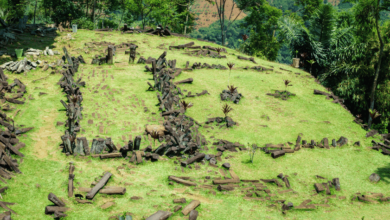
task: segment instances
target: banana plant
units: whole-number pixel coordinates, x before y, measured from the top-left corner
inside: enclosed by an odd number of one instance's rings
[[[310,75],[312,71],[312,66],[315,62],[316,64],[316,61],[312,60],[307,61],[309,62],[310,65],[311,63],[310,71]]]

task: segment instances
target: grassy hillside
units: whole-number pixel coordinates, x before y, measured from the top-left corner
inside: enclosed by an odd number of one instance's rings
[[[303,139],[320,141],[324,137],[331,139],[346,136],[350,143],[346,146],[328,149],[306,149],[275,159],[260,151],[256,152],[253,164],[249,162],[248,152],[224,152],[222,159],[217,165],[229,162],[237,175],[243,179],[273,179],[280,173],[288,175],[293,192],[277,193],[287,188],[279,188],[271,184],[265,184],[274,195],[268,201],[263,195],[264,201],[248,201],[243,198],[246,192],[241,192],[242,188],[249,187],[251,183],[240,183],[241,187],[233,191],[223,192],[201,188],[189,187],[175,183],[169,186],[168,175],[192,177],[199,185],[210,184],[215,177],[222,177],[219,169],[206,165],[200,165],[201,169],[185,169],[183,174],[174,159],[163,158],[157,162],[144,162],[140,165],[134,165],[122,158],[102,160],[98,158],[65,156],[59,147],[65,127],[56,125],[57,121],[65,121],[66,113],[59,100],[67,100],[56,83],[62,76],[38,69],[23,75],[17,75],[6,72],[10,82],[17,77],[27,86],[28,95],[32,95],[36,100],[28,100],[23,106],[15,106],[22,111],[15,119],[16,123],[36,128],[19,139],[27,144],[21,151],[26,156],[20,166],[22,173],[8,182],[9,189],[2,196],[4,201],[18,203],[10,207],[18,213],[12,219],[53,219],[44,215],[45,206],[51,205],[46,196],[51,192],[64,199],[69,210],[67,219],[105,219],[124,212],[130,212],[136,220],[152,214],[158,210],[172,210],[175,205],[172,199],[185,197],[188,203],[193,199],[201,200],[198,219],[352,219],[386,219],[389,203],[369,204],[350,200],[357,193],[378,192],[390,197],[389,180],[390,158],[368,148],[372,139],[364,137],[366,132],[353,122],[353,116],[340,106],[321,96],[313,95],[313,89],[325,91],[308,73],[281,64],[255,59],[258,65],[275,68],[268,74],[251,70],[243,70],[238,67],[255,66],[250,61],[238,60],[236,51],[227,48],[227,60],[183,55],[183,51],[170,51],[167,46],[187,43],[193,40],[184,38],[151,36],[142,34],[125,35],[115,32],[107,33],[79,30],[71,42],[60,38],[68,33],[62,33],[52,41],[42,42],[29,40],[28,35],[19,41],[21,45],[42,49],[49,44],[61,51],[65,45],[72,56],[82,55],[87,63],[80,66],[79,71],[74,78],[83,77],[87,85],[82,90],[83,96],[84,118],[81,123],[82,132],[78,135],[87,137],[90,145],[94,137],[111,137],[119,148],[131,137],[142,135],[145,124],[159,124],[163,122],[158,112],[156,93],[147,91],[147,81],[153,83],[151,74],[145,71],[144,65],[127,63],[128,55],[118,51],[114,65],[90,65],[93,56],[99,52],[83,53],[84,43],[92,41],[107,41],[117,43],[135,41],[139,47],[136,51],[145,57],[157,57],[166,49],[168,60],[177,59],[177,67],[182,68],[187,61],[226,65],[228,61],[236,64],[231,72],[230,81],[244,97],[238,105],[230,104],[234,110],[230,115],[239,125],[229,129],[216,127],[212,129],[202,127],[198,130],[211,142],[220,139],[246,144],[256,143],[259,147],[269,143],[294,142],[300,132]],[[206,89],[211,95],[185,99],[195,105],[185,113],[203,124],[210,117],[223,116],[221,108],[225,102],[220,101],[219,94],[227,86],[229,70],[202,69],[182,73],[175,81],[192,77],[194,83],[178,86],[183,90],[198,93]],[[89,187],[92,182],[106,170],[113,174],[107,185],[126,187],[127,191],[124,196],[96,195],[93,204],[78,204],[74,198],[67,198],[68,164],[72,161],[75,165],[75,194],[79,187]],[[327,181],[315,178],[317,174],[329,180],[339,177],[342,191],[331,191],[335,198],[322,194],[315,195],[313,184]],[[284,215],[279,204],[270,206],[282,198],[296,206],[306,199],[311,199],[313,204],[327,204],[331,207],[318,207],[314,211],[300,210],[290,210]],[[265,94],[284,89],[283,79],[291,80],[293,85],[287,89],[297,95],[286,102]],[[375,171],[384,178],[377,184],[371,183],[368,178]],[[169,219],[189,219],[178,211]],[[115,201],[115,205],[107,209],[99,208],[108,201]],[[50,58],[41,56],[41,60],[53,61],[62,58],[58,55]],[[142,139],[141,149],[154,144]],[[203,153],[216,154],[216,149],[209,144],[210,150]],[[215,45],[194,40],[195,45]],[[351,144],[361,140],[362,147],[355,147]],[[134,196],[141,196],[143,200],[130,200]],[[292,74],[278,68],[290,69]],[[98,83],[101,89],[106,84],[105,90],[97,89]],[[145,105],[150,112],[142,111]],[[204,181],[206,176],[211,176],[210,180]],[[44,80],[32,81],[47,76]],[[39,96],[39,92],[49,93]],[[94,120],[92,125],[87,120]],[[103,125],[103,132],[98,131]]]

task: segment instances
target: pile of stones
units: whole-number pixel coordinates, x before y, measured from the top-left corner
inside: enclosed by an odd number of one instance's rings
[[[168,26],[167,25],[164,29],[162,26],[163,25],[159,25],[155,28],[157,29],[153,29],[153,28],[146,31],[144,32],[147,33],[148,33],[152,35],[157,35],[162,37],[166,36],[170,36],[172,35],[170,31]]]
[[[48,55],[50,56],[59,55],[60,53],[58,51],[54,50],[54,51],[48,47],[46,47],[45,50],[41,50],[30,48],[29,49],[25,51],[24,55],[26,55],[39,56],[43,54],[43,55],[48,56]]]
[[[242,94],[240,92],[239,94],[236,88],[233,92],[229,90],[223,90],[221,94],[220,92],[220,97],[222,101],[229,100],[233,101],[233,103],[238,104],[241,99],[242,98],[243,98]]]
[[[291,98],[290,96],[296,96],[296,94],[288,92],[289,91],[283,91],[275,90],[275,93],[274,94],[270,93],[265,94],[271,96],[272,96],[276,98],[281,98],[283,100],[287,100]]]
[[[24,58],[23,60],[19,61],[11,61],[7,62],[0,66],[0,68],[6,69],[12,72],[20,73],[25,72],[23,73],[28,72],[31,70],[34,70],[43,62],[39,60],[35,62],[36,61],[31,61],[26,59],[28,58]]]
[[[207,124],[211,124],[215,122],[216,122],[218,126],[219,125],[226,122],[226,127],[232,127],[232,126],[237,124],[237,123],[233,121],[231,117],[227,116],[225,118],[221,117],[209,118],[208,119],[205,123]]]

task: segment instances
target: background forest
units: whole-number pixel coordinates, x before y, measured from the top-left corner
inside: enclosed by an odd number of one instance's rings
[[[0,0],[0,16],[6,23],[17,23],[22,16],[27,16],[29,23],[61,24],[68,27],[72,24],[77,24],[79,29],[95,29],[103,26],[118,29],[125,23],[138,28],[155,27],[159,24],[170,27],[173,32],[207,40],[242,51],[248,55],[282,63],[291,64],[293,58],[300,58],[300,67],[309,72],[336,95],[344,99],[344,103],[354,115],[359,115],[364,122],[381,133],[390,133],[390,76],[389,72],[390,54],[390,0],[345,0],[341,2],[316,0],[233,0],[206,0],[207,4],[200,4],[200,0],[61,0]],[[218,19],[208,27],[196,28],[201,13],[208,13]],[[369,109],[378,111],[381,115],[373,120],[369,113]],[[244,19],[237,19],[238,15],[232,13],[234,7],[245,15]],[[245,40],[241,37],[245,34],[249,37]],[[193,5],[198,7],[195,11]]]

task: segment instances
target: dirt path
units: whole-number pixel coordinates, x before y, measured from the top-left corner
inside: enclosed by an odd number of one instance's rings
[[[56,144],[60,139],[61,141],[61,132],[58,131],[55,127],[55,120],[60,113],[54,109],[50,111],[46,112],[45,116],[43,116],[43,120],[44,124],[40,129],[35,135],[33,138],[34,142],[35,141],[33,153],[38,159],[47,158],[49,154],[51,155],[50,159],[53,160],[59,160],[57,159],[55,150],[58,150],[57,146],[56,148]]]

